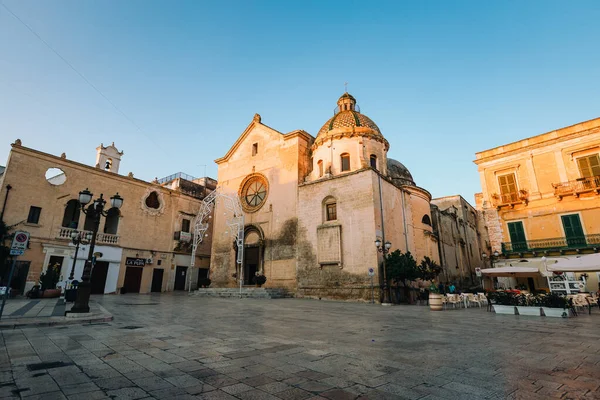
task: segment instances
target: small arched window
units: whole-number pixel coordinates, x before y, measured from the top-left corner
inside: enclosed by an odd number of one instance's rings
[[[321,160],[319,160],[317,164],[318,168],[318,176],[321,177],[323,176],[323,161]]]
[[[112,159],[108,158],[105,163],[105,168],[103,168],[107,171],[110,171],[112,168]]]
[[[344,153],[340,155],[341,161],[341,172],[350,171],[350,157],[348,153]]]
[[[370,165],[372,168],[377,170],[377,159],[376,155],[372,155],[374,154],[370,155]]]
[[[431,220],[429,216],[430,215],[425,214],[422,218],[422,223],[427,225],[431,226]]]
[[[72,199],[67,202],[67,205],[64,212],[62,224],[63,227],[77,229],[80,215],[80,209],[79,205],[80,205],[79,201],[75,199]]]
[[[118,209],[113,207],[108,210],[107,215],[105,222],[104,233],[111,234],[117,234],[119,221],[120,213]]]

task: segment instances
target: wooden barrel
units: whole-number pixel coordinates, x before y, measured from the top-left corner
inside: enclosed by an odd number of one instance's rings
[[[437,293],[430,293],[429,296],[429,305],[431,310],[434,311],[442,311],[443,309],[442,295]]]

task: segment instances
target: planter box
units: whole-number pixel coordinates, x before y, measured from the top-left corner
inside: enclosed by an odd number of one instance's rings
[[[500,314],[505,314],[514,315],[516,314],[515,310],[515,306],[511,306],[499,305],[494,304],[493,306],[495,313]]]
[[[429,296],[429,302],[430,310],[435,311],[442,311],[443,307],[442,295],[440,294],[434,293],[430,293]]]
[[[542,307],[542,311],[545,316],[550,317],[568,317],[569,313],[568,309],[554,308]]]
[[[528,316],[541,316],[541,309],[540,307],[528,306],[517,306],[518,313],[519,315]]]

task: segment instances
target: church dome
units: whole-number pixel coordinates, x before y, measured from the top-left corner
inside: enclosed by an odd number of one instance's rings
[[[335,115],[326,122],[319,131],[314,144],[318,145],[329,139],[335,139],[347,136],[363,136],[370,137],[384,143],[386,150],[390,146],[383,136],[378,126],[368,117],[360,112],[360,110],[356,104],[356,99],[350,94],[346,92],[337,101],[338,106],[336,110]]]
[[[397,186],[404,185],[416,186],[416,185],[410,172],[403,164],[396,160],[388,158],[387,161],[387,172],[388,176]]]

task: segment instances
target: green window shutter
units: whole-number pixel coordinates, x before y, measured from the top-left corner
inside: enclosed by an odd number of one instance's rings
[[[522,251],[527,249],[527,246],[523,223],[520,221],[517,222],[511,222],[507,224],[508,226],[509,234],[512,245],[513,251]]]
[[[585,237],[579,216],[578,214],[573,214],[569,215],[564,215],[560,217],[562,221],[567,243],[568,246],[575,247],[582,246],[586,244]]]

